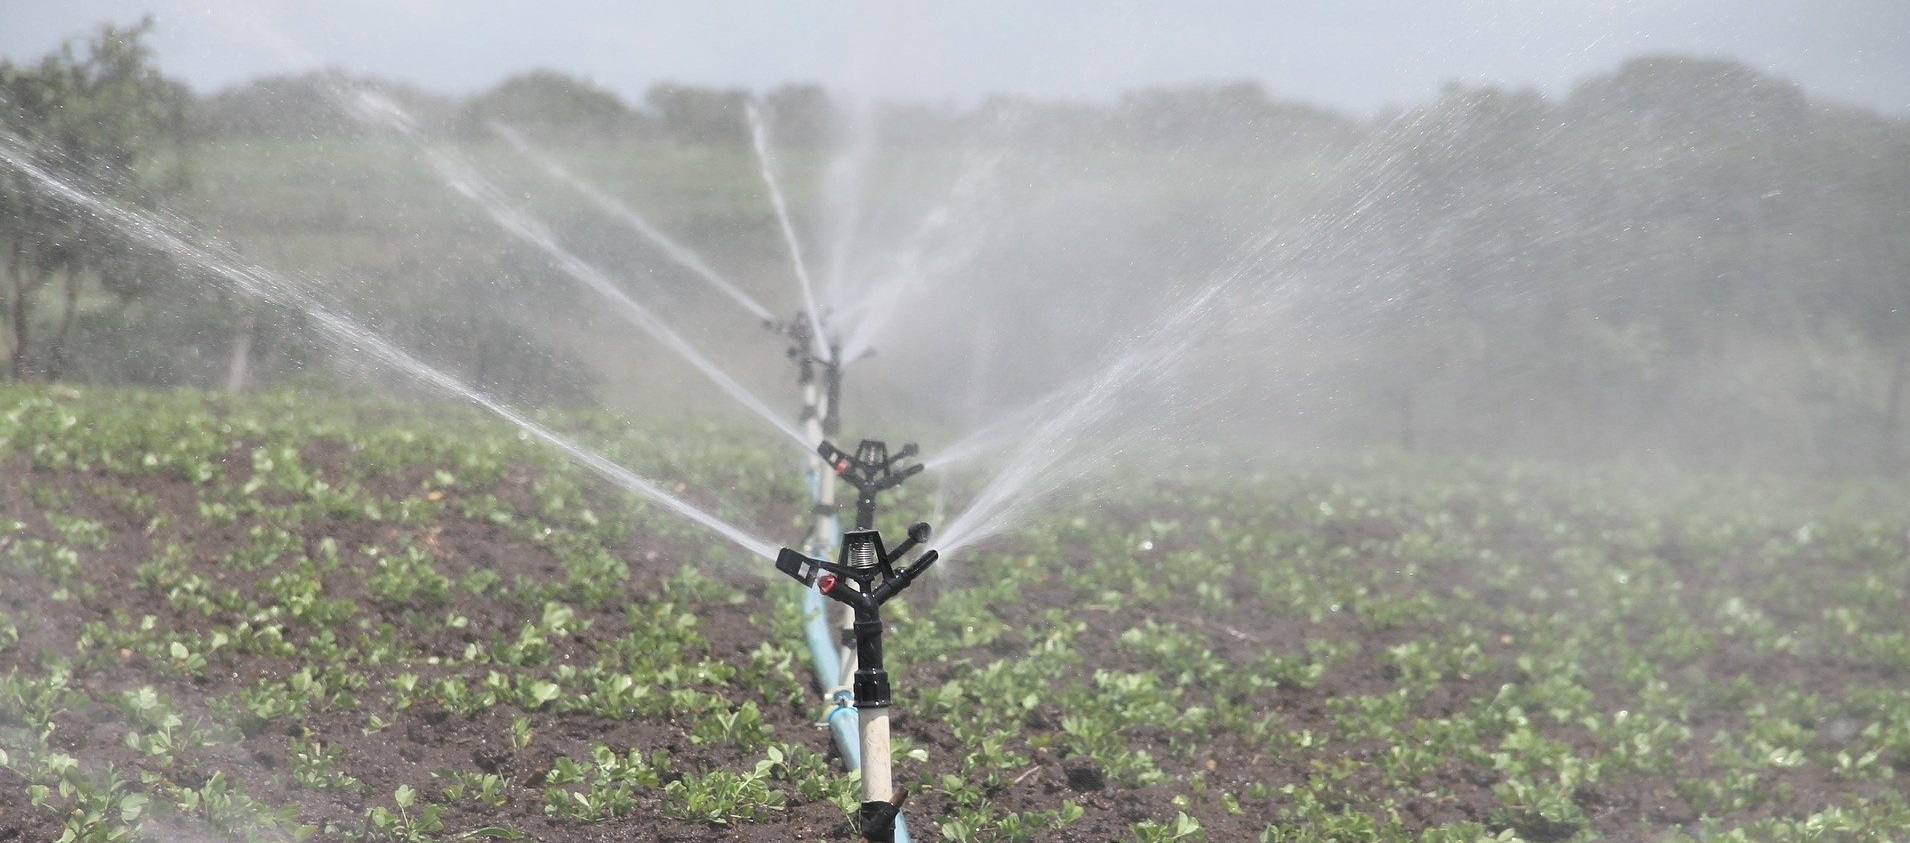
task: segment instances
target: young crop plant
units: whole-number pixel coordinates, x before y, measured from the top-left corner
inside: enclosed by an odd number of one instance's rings
[[[511,782],[504,777],[495,773],[484,773],[469,771],[435,770],[432,776],[450,782],[443,786],[442,791],[446,799],[452,802],[468,800],[486,808],[501,808],[510,802]]]
[[[261,596],[271,598],[270,604],[253,613],[254,617],[275,618],[283,615],[321,629],[343,626],[364,611],[354,600],[329,596],[318,566],[309,560],[301,559],[291,567],[276,573],[261,585]]]
[[[741,822],[761,822],[769,819],[784,808],[785,800],[782,793],[769,787],[767,773],[759,769],[744,773],[718,769],[685,776],[665,784],[664,814],[675,818],[700,821],[716,825],[728,825]]]
[[[1588,822],[1576,799],[1582,788],[1601,779],[1602,765],[1597,762],[1579,758],[1564,744],[1537,734],[1526,721],[1521,723],[1500,742],[1500,749],[1491,755],[1493,768],[1504,777],[1493,789],[1503,803],[1493,816],[1499,823],[1517,828],[1533,837],[1555,838],[1576,831]]]
[[[34,806],[53,807],[57,801],[66,814],[59,839],[63,843],[116,843],[133,839],[134,829],[152,801],[144,794],[132,792],[130,785],[110,764],[97,776],[88,776],[81,771],[77,760],[70,756],[54,755],[46,759],[42,776],[56,783],[28,785],[27,796]]]
[[[1344,841],[1383,841],[1412,839],[1404,831],[1396,812],[1345,792],[1342,786],[1322,781],[1322,776],[1314,775],[1304,784],[1285,785],[1280,789],[1292,802],[1280,811],[1279,819],[1262,832],[1259,839],[1262,843],[1340,843]]]
[[[1176,685],[1213,688],[1230,677],[1240,675],[1238,671],[1214,653],[1197,634],[1185,631],[1174,623],[1158,624],[1151,618],[1123,633],[1119,639],[1122,648],[1146,655],[1157,669],[1173,677]]]
[[[265,839],[303,841],[314,836],[319,829],[299,822],[296,806],[275,806],[254,798],[236,786],[224,771],[216,771],[196,788],[150,772],[142,773],[141,783],[167,807],[212,829],[240,839]]]
[[[602,822],[631,814],[647,801],[654,802],[654,792],[670,769],[670,756],[663,750],[655,750],[647,757],[638,749],[620,755],[602,744],[592,748],[589,760],[584,763],[568,757],[558,757],[546,778],[545,811],[550,817],[588,823]]]
[[[845,812],[852,811],[857,802],[860,791],[859,772],[852,772],[846,775],[839,772],[824,755],[800,744],[772,744],[766,749],[764,759],[757,763],[756,771],[773,779],[791,784],[802,798],[809,801],[827,801],[839,805]]]
[[[78,598],[91,597],[97,593],[96,586],[82,579],[83,561],[78,551],[61,543],[47,541],[37,538],[24,538],[9,542],[0,551],[0,572],[15,577],[39,577],[54,585],[51,596],[54,601],[67,602]]]
[[[698,744],[720,744],[733,747],[746,752],[752,752],[767,745],[773,730],[764,720],[760,709],[754,701],[749,701],[729,712],[713,712],[698,719],[691,731],[691,742]]]
[[[1136,823],[1130,829],[1130,833],[1135,843],[1204,843],[1208,839],[1204,829],[1198,821],[1184,812],[1178,812],[1174,820],[1163,822],[1144,820]]]
[[[366,548],[364,553],[372,561],[372,569],[366,577],[366,584],[371,597],[390,606],[427,609],[440,607],[450,601],[452,582],[441,573],[428,552],[409,544],[396,553],[388,553],[376,547]]]
[[[552,641],[581,633],[589,628],[590,621],[579,618],[571,607],[554,601],[545,601],[539,621],[525,623],[514,640],[500,640],[491,648],[490,660],[500,665],[524,667],[535,667],[547,664],[556,652]]]
[[[367,810],[365,817],[366,829],[373,839],[391,841],[395,843],[430,843],[439,839],[443,829],[444,806],[435,804],[417,805],[417,792],[408,785],[400,785],[394,792],[392,798],[394,810],[381,805],[373,806]]]
[[[782,646],[766,641],[751,652],[749,664],[739,674],[736,681],[743,692],[759,699],[769,706],[781,705],[798,706],[810,696],[798,679],[795,654]]]
[[[984,801],[972,807],[957,811],[936,826],[942,838],[953,843],[1031,843],[1050,838],[1053,832],[1075,824],[1086,812],[1074,801],[1064,799],[1059,807],[1048,811],[1000,812]]]
[[[1065,745],[1071,753],[1089,758],[1112,780],[1131,786],[1147,786],[1164,783],[1167,778],[1148,751],[1133,749],[1112,720],[1091,716],[1069,716],[1062,717],[1061,726]]]
[[[315,739],[293,738],[288,752],[294,780],[305,787],[323,790],[339,790],[355,793],[361,793],[365,787],[363,782],[340,769],[341,754],[336,746],[327,746]]]

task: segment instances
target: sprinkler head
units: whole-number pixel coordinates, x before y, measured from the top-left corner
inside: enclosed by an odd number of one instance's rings
[[[916,444],[908,443],[891,455],[884,441],[864,439],[860,442],[852,454],[827,441],[820,444],[816,452],[833,468],[837,474],[850,484],[873,493],[893,488],[923,470],[924,465],[900,466],[920,451]]]
[[[856,528],[873,529],[877,493],[891,489],[923,470],[924,465],[901,466],[903,462],[914,456],[919,451],[915,443],[908,443],[891,455],[885,441],[864,439],[858,445],[852,455],[826,440],[819,445],[817,452],[843,480],[858,490]]]
[[[777,569],[806,586],[816,585],[825,596],[862,611],[874,611],[889,599],[904,590],[940,557],[933,549],[923,553],[904,569],[896,570],[896,561],[901,560],[927,537],[929,530],[925,523],[910,528],[910,537],[892,550],[884,545],[878,532],[873,530],[850,530],[843,533],[839,558],[835,563],[809,557],[793,549],[783,547],[776,561]],[[843,580],[853,583],[853,587],[843,588]]]
[[[826,338],[819,325],[811,320],[808,313],[799,313],[788,321],[765,320],[765,327],[791,341],[785,355],[797,364],[799,385],[805,388],[819,387],[821,394],[810,396],[810,402],[803,410],[805,421],[814,417],[821,423],[824,435],[833,436],[840,430],[841,354],[839,345],[832,344],[825,348],[820,347]],[[827,317],[819,317],[825,325]]]
[[[906,790],[891,793],[889,772],[888,710],[893,703],[890,679],[884,663],[882,605],[908,587],[910,583],[935,563],[939,553],[929,549],[899,572],[894,565],[912,549],[929,538],[931,527],[920,521],[909,528],[907,540],[892,550],[885,547],[879,533],[872,529],[848,530],[841,536],[841,555],[836,563],[810,558],[785,547],[777,560],[777,568],[806,585],[815,584],[822,595],[854,610],[853,639],[858,663],[852,687],[854,705],[863,726],[862,759],[880,773],[872,777],[865,771],[863,799],[856,818],[864,840],[891,843],[895,838],[898,813],[907,796]]]

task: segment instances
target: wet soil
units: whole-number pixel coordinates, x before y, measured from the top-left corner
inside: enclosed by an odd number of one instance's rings
[[[18,457],[0,467],[0,522],[19,522],[8,541],[61,540],[50,512],[97,521],[107,534],[66,579],[10,567],[0,603],[20,637],[0,654],[0,670],[42,676],[47,665],[74,661],[72,706],[53,713],[48,741],[93,780],[154,781],[201,789],[219,774],[262,806],[286,806],[322,840],[374,833],[365,816],[404,784],[420,790],[420,804],[439,804],[445,836],[496,826],[539,840],[777,841],[853,839],[844,811],[778,781],[786,805],[765,822],[721,824],[667,818],[654,794],[626,816],[593,824],[548,816],[542,786],[558,757],[587,757],[591,745],[669,751],[674,776],[701,770],[748,769],[759,755],[694,741],[691,723],[665,716],[618,718],[501,706],[466,715],[429,703],[400,707],[386,688],[399,674],[416,673],[424,684],[471,668],[414,662],[347,665],[368,680],[351,697],[290,718],[233,721],[210,701],[236,698],[266,681],[293,681],[300,658],[216,652],[198,674],[128,647],[107,661],[75,658],[93,631],[136,627],[142,618],[178,636],[206,635],[245,619],[239,609],[214,601],[211,611],[185,610],[140,570],[171,551],[211,594],[260,594],[274,568],[235,566],[230,559],[261,525],[286,530],[309,558],[338,547],[347,563],[325,576],[325,595],[364,607],[339,638],[363,643],[395,629],[418,655],[454,657],[469,646],[510,636],[538,609],[505,592],[463,593],[431,605],[379,601],[358,574],[375,565],[365,547],[424,547],[451,580],[490,570],[507,582],[562,582],[566,568],[552,547],[506,525],[446,508],[416,525],[318,513],[282,525],[208,515],[205,488],[183,477],[40,471]],[[1134,823],[1193,814],[1213,841],[1255,840],[1292,802],[1287,792],[1339,761],[1348,807],[1377,786],[1376,760],[1392,747],[1374,740],[1339,741],[1302,759],[1272,752],[1263,738],[1222,731],[1189,753],[1166,728],[1128,727],[1122,737],[1157,760],[1167,783],[1148,787],[1121,786],[1090,759],[1065,752],[1060,711],[1037,706],[1022,721],[1030,764],[986,795],[997,812],[1048,811],[1067,799],[1083,808],[1080,821],[1037,838],[1062,841],[1128,840]],[[1199,631],[1232,664],[1249,664],[1265,652],[1298,653],[1310,637],[1354,644],[1316,683],[1270,687],[1223,701],[1201,688],[1189,689],[1190,706],[1242,705],[1294,731],[1335,732],[1332,700],[1391,692],[1401,681],[1387,650],[1426,631],[1412,622],[1387,628],[1358,622],[1350,610],[1312,621],[1247,599],[1221,609],[1176,590],[1144,615]],[[774,625],[762,596],[786,584],[733,570],[705,569],[748,598],[739,602],[671,591],[677,571],[703,552],[693,540],[635,533],[613,553],[630,571],[615,586],[621,594],[579,612],[591,630],[626,626],[626,606],[653,607],[666,600],[693,607],[705,643],[685,655],[747,668]],[[1512,826],[1527,840],[1557,840],[1587,830],[1611,839],[1652,839],[1700,819],[1677,786],[1678,777],[1711,775],[1701,715],[1687,756],[1671,759],[1669,775],[1618,777],[1574,794],[1589,826],[1554,826],[1535,816]],[[1397,805],[1397,827],[1406,834],[1464,821],[1507,828],[1494,787],[1504,776],[1489,765],[1455,759],[1433,767]],[[1719,645],[1684,666],[1692,676],[1817,688],[1910,680],[1868,663],[1751,653]],[[921,664],[900,681],[931,688],[1029,645],[1046,609],[1082,607],[1085,596],[1058,577],[1025,589],[999,612],[1014,633],[945,662]],[[126,710],[103,702],[148,685],[180,705],[183,723],[239,738],[184,749],[163,761],[126,743],[139,726]],[[1419,717],[1444,717],[1517,681],[1518,642],[1486,628],[1497,672],[1443,678],[1413,703]],[[56,840],[68,817],[35,799],[21,774],[0,768],[0,842]],[[1755,809],[1758,815],[1789,816],[1870,788],[1801,769],[1773,771],[1780,797]],[[1089,628],[1075,640],[1084,670],[1150,671],[1154,664],[1118,643],[1134,615],[1097,622],[1088,608]],[[946,726],[900,712],[894,728],[929,751],[927,778],[958,772],[971,747]],[[761,709],[776,738],[833,753],[810,700],[764,699]],[[148,839],[278,838],[269,828],[222,830],[190,815],[155,810],[141,833]],[[489,807],[438,796],[444,770],[491,773],[508,780],[504,805]],[[328,790],[297,781],[293,753],[316,743],[335,753],[335,768],[363,786]],[[1495,586],[1464,565],[1427,560],[1422,579],[1443,594],[1493,595]],[[936,840],[936,821],[954,809],[948,794],[928,790],[907,803],[916,840]],[[1356,548],[1397,537],[1389,524],[1335,524],[1326,548]],[[422,476],[410,470],[366,475],[370,493],[389,501],[418,496]],[[486,489],[523,521],[538,518],[528,474]],[[1137,529],[1164,513],[1108,507],[1094,513],[1113,530]],[[590,630],[554,642],[553,666],[590,659]],[[306,455],[319,469],[345,475],[350,453],[320,445]],[[1545,545],[1542,537],[1505,527],[1489,540],[1508,552]],[[242,486],[250,468],[235,445],[225,487]],[[1612,676],[1590,675],[1584,683],[1597,696],[1618,695]],[[5,710],[0,727],[21,740],[25,713]],[[529,717],[533,740],[513,742],[513,719]],[[1257,586],[1238,564],[1231,590],[1245,595]],[[1397,562],[1346,553],[1348,566]],[[1569,744],[1584,737],[1555,726],[1547,734]],[[304,636],[325,632],[293,620],[287,629]],[[1707,575],[1696,571],[1687,588],[1704,594]],[[931,599],[949,586],[933,586],[912,599]],[[453,614],[469,620],[457,628],[438,621]]]

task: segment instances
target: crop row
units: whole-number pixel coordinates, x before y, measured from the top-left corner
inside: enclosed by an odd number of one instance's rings
[[[1910,628],[1903,523],[1872,502],[1806,503],[1708,478],[1400,459],[1380,463],[1279,461],[1261,477],[1187,472],[1121,482],[1096,508],[1072,508],[941,567],[891,613],[890,663],[897,676],[898,774],[920,837],[955,840],[1128,839],[1142,840],[1881,839],[1910,824]],[[0,452],[10,465],[0,505],[0,780],[24,794],[0,809],[34,820],[47,839],[102,840],[194,828],[259,839],[573,838],[607,827],[655,833],[764,824],[811,836],[840,835],[857,785],[836,769],[798,653],[801,597],[690,527],[624,494],[597,486],[513,434],[447,408],[415,407],[419,427],[349,403],[317,414],[295,399],[15,390],[0,399]],[[793,468],[710,430],[662,436],[584,414],[549,419],[628,464],[682,481],[681,493],[766,536],[797,534],[804,513]]]

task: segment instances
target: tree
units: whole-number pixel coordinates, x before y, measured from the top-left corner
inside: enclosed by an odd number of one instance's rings
[[[105,25],[83,43],[71,41],[33,65],[0,64],[0,123],[10,150],[68,183],[115,203],[150,208],[185,185],[183,158],[179,147],[189,95],[184,86],[164,78],[153,65],[151,53],[142,40],[152,27],[150,18],[128,28]],[[88,281],[94,281],[112,298],[123,303],[139,296],[168,271],[165,262],[93,216],[51,196],[21,173],[10,170],[0,175],[0,248],[4,248],[4,303],[10,339],[8,373],[15,379],[58,379],[65,360],[66,341]],[[40,349],[38,310],[53,303],[55,287],[59,305],[51,333]]]
[[[342,98],[350,92],[373,92],[395,103],[420,126],[436,130],[452,126],[461,106],[454,100],[401,82],[368,76],[353,76],[335,68],[261,77],[220,91],[194,105],[194,132],[211,138],[264,139],[297,141],[341,137],[355,138],[378,133],[354,117]]]
[[[1346,145],[1356,141],[1357,122],[1336,112],[1296,102],[1273,100],[1258,82],[1241,81],[1139,89],[1122,94],[1112,117],[1136,142],[1174,147],[1192,144],[1250,143],[1263,148],[1292,152]]]
[[[844,122],[845,118],[827,91],[818,85],[801,85],[789,84],[770,91],[763,99],[765,116],[770,122],[772,136],[779,145],[794,147],[814,148],[830,140],[832,132]]]
[[[581,132],[599,138],[614,138],[645,126],[644,116],[627,106],[616,94],[585,81],[552,70],[537,70],[510,77],[468,103],[464,108],[462,121],[467,131],[482,137],[488,122],[495,121],[532,130],[570,134]]]
[[[750,137],[746,114],[749,92],[739,89],[716,89],[688,86],[666,82],[655,85],[646,92],[645,103],[658,120],[665,134],[680,142],[691,144],[747,144]]]

